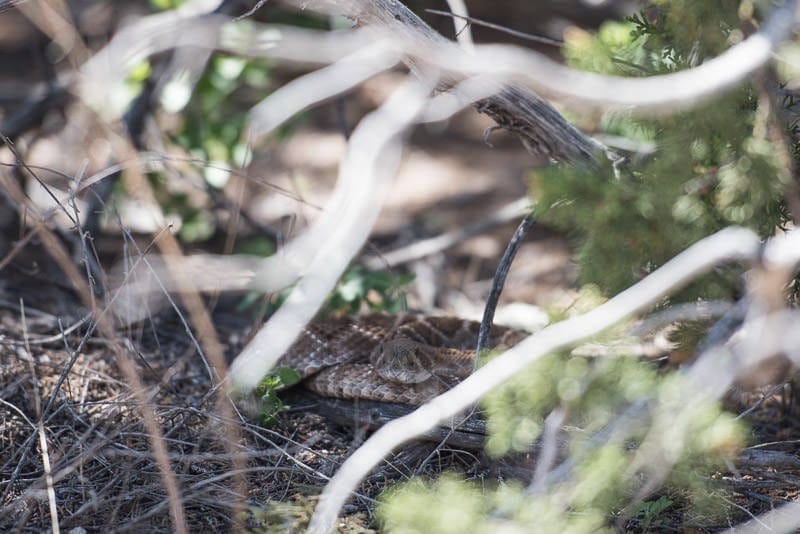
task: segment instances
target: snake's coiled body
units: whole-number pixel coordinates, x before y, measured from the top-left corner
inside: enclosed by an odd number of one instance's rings
[[[418,405],[445,391],[472,372],[479,323],[451,317],[424,317],[408,314],[395,316],[378,314],[360,316],[318,320],[309,324],[277,364],[282,367],[290,367],[299,373],[308,389],[324,396],[348,399],[357,399]],[[512,346],[528,335],[524,332],[494,326],[488,347]]]

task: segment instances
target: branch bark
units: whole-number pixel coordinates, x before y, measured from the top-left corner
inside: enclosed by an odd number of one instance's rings
[[[521,85],[497,83],[495,94],[473,104],[477,110],[490,116],[500,128],[506,129],[518,136],[529,152],[536,155],[545,155],[559,162],[580,163],[599,163],[598,155],[606,151],[606,147],[586,135],[571,124],[547,102],[531,90]],[[384,31],[398,40],[408,52],[404,61],[413,72],[419,73],[427,68],[426,54],[413,53],[428,50],[449,57],[458,57],[468,61],[471,55],[435,31],[401,2],[389,0],[351,0],[345,1],[314,0],[301,2],[303,8],[341,15],[351,19],[361,26],[372,26]],[[445,90],[464,79],[464,75],[445,67],[440,89]]]

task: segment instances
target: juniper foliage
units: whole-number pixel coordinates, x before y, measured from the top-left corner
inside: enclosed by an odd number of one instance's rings
[[[632,358],[608,357],[595,360],[559,354],[546,357],[484,400],[490,434],[486,451],[493,456],[526,453],[542,436],[548,414],[561,413],[560,438],[567,442],[569,468],[544,486],[466,481],[454,474],[433,483],[413,480],[384,494],[378,516],[386,529],[397,532],[460,532],[468,523],[470,531],[612,531],[612,525],[651,529],[667,515],[709,525],[735,515],[722,488],[713,484],[713,478],[745,443],[745,426],[714,403],[694,402],[687,406],[682,376],[660,373],[651,365]],[[642,149],[631,151],[618,172],[568,166],[553,167],[531,173],[531,187],[539,219],[571,233],[575,237],[584,293],[611,295],[621,291],[701,238],[729,225],[746,226],[767,237],[786,224],[789,218],[782,199],[790,178],[775,138],[777,126],[769,100],[757,80],[688,112],[657,119],[641,119],[615,113],[583,120],[583,127],[632,140]],[[565,59],[574,68],[623,76],[650,76],[694,67],[740,41],[756,27],[752,2],[730,0],[658,0],[623,21],[606,23],[594,34],[577,29],[566,33]],[[662,494],[647,502],[639,492],[648,466],[637,465],[640,444],[665,443],[671,459],[662,458],[670,470]],[[734,298],[741,289],[738,270],[731,268],[702,278],[673,299]],[[640,409],[643,415],[615,439],[597,440],[604,430]],[[663,425],[654,442],[652,431],[662,415],[675,414],[674,424]]]
[[[600,116],[596,128],[608,134],[626,137],[655,150],[632,153],[617,177],[613,173],[565,166],[551,168],[532,174],[532,189],[541,219],[571,233],[576,238],[582,283],[594,283],[610,294],[618,293],[693,243],[728,225],[742,225],[768,237],[787,222],[788,215],[781,199],[790,177],[781,162],[769,100],[756,84],[738,88],[701,107],[657,120],[637,119],[618,114]],[[572,67],[615,75],[644,76],[681,70],[701,63],[743,38],[743,29],[752,25],[748,9],[740,9],[738,2],[724,0],[695,2],[662,0],[623,22],[607,22],[594,36],[582,31],[568,32],[565,56]],[[693,285],[681,298],[731,298],[741,287],[734,272],[722,277],[717,273]]]

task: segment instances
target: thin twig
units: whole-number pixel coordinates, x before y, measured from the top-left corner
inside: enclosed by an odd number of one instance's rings
[[[456,38],[461,47],[468,52],[474,51],[474,42],[470,25],[468,22],[469,17],[467,8],[464,0],[446,0],[453,16],[453,20]],[[464,21],[459,28],[458,18]]]
[[[527,197],[523,197],[494,212],[487,218],[468,225],[453,231],[444,233],[437,236],[415,242],[409,245],[387,252],[365,258],[364,262],[367,267],[374,270],[388,268],[418,260],[422,258],[448,249],[470,238],[507,223],[529,212],[530,208],[530,201]]]
[[[486,27],[515,37],[533,42],[549,45],[561,48],[564,44],[564,40],[523,32],[477,18],[434,9],[426,9],[425,11],[429,13],[463,19],[471,24]]]
[[[761,396],[758,400],[745,410],[738,414],[735,419],[741,419],[745,417],[751,413],[764,403],[768,399],[777,393],[786,386],[787,382],[783,382],[772,387],[767,391],[761,395]]]
[[[0,339],[0,344],[13,345],[24,345],[31,346],[49,344],[63,339],[64,335],[69,335],[92,318],[92,314],[85,315],[63,331],[63,333],[56,334],[39,338],[28,339],[21,341]]]
[[[480,327],[476,350],[475,369],[481,353],[486,346],[493,322],[495,311],[509,271],[512,263],[521,245],[523,240],[535,221],[534,214],[530,213],[523,218],[508,244],[500,261],[496,272],[494,276],[491,289],[487,299]]]
[[[37,426],[37,431],[39,438],[39,443],[45,477],[51,523],[51,531],[55,534],[60,534],[58,515],[58,511],[54,486],[47,440],[43,424],[40,422]]]

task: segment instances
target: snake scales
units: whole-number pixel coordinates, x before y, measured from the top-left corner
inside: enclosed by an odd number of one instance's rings
[[[394,316],[390,315],[373,314],[361,316],[318,320],[308,325],[296,341],[280,359],[277,366],[293,368],[302,377],[305,387],[322,396],[348,399],[357,399],[418,405],[447,390],[472,372],[479,323],[451,317],[424,317],[407,314]],[[528,334],[515,330],[494,326],[487,347],[513,346]]]

